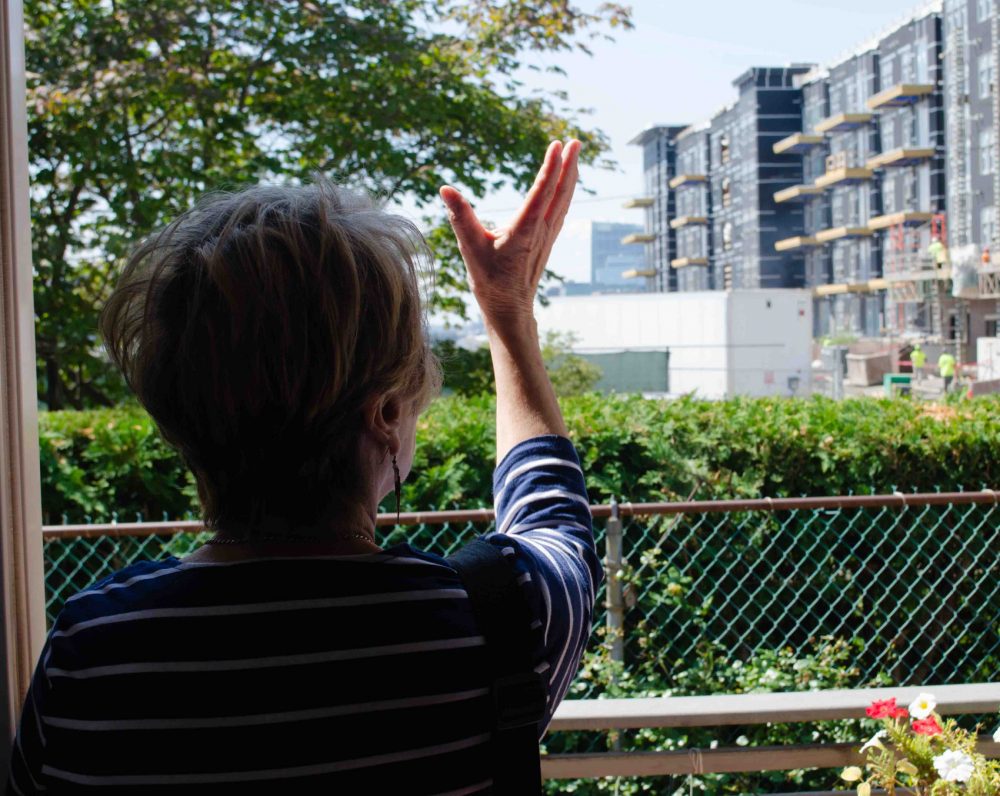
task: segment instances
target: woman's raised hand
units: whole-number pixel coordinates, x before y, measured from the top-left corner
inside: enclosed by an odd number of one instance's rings
[[[471,288],[490,330],[503,335],[534,328],[533,305],[538,284],[569,207],[578,178],[579,140],[570,140],[565,146],[559,141],[551,142],[535,181],[519,211],[504,229],[486,230],[467,201],[453,186],[442,186],[440,194],[447,207],[451,224],[467,269]]]

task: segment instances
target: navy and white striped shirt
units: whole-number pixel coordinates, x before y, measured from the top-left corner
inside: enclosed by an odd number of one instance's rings
[[[24,705],[12,757],[8,793],[52,792],[243,793],[256,782],[276,793],[349,793],[474,794],[491,792],[490,707],[485,647],[457,574],[441,557],[401,544],[375,554],[254,559],[220,563],[167,560],[134,564],[70,598],[49,634]],[[497,531],[484,537],[512,557],[533,613],[536,670],[548,676],[548,709],[541,736],[576,671],[590,628],[595,592],[603,574],[595,548],[583,476],[573,445],[563,437],[543,436],[518,444],[493,474]]]

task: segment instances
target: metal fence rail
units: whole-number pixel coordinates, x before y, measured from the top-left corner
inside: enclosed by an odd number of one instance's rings
[[[606,581],[601,591],[587,661],[568,695],[575,699],[609,695],[674,696],[744,690],[799,690],[988,682],[1000,680],[1000,494],[986,490],[977,492],[744,500],[658,504],[615,503],[592,506],[598,545],[605,553]],[[198,521],[50,526],[44,528],[48,617],[51,622],[68,596],[137,559],[186,554],[209,537]],[[383,547],[403,542],[444,555],[493,526],[491,510],[410,513],[379,516]],[[650,748],[662,742],[627,730],[621,734],[559,733],[548,752],[565,753],[623,748]],[[838,649],[838,680],[825,680],[823,655]],[[723,732],[713,736],[728,744],[734,740]],[[701,743],[693,736],[685,736],[683,743]]]

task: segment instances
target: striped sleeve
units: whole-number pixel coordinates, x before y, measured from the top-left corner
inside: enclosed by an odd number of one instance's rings
[[[46,740],[42,725],[42,717],[49,692],[49,683],[44,668],[50,649],[48,641],[42,652],[25,699],[11,754],[6,794],[24,795],[47,792],[46,778],[42,773]]]
[[[494,473],[494,497],[497,531],[484,537],[512,556],[534,616],[537,644],[535,655],[536,670],[546,677],[550,688],[542,734],[576,673],[590,632],[596,591],[604,575],[596,550],[584,477],[575,448],[569,440],[560,436],[543,436],[522,442],[507,454]]]

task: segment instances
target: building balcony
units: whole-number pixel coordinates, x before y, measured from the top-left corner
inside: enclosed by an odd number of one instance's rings
[[[651,243],[656,240],[656,235],[648,233],[632,233],[622,238],[620,242],[625,245],[632,244],[643,243],[641,244]]]
[[[869,159],[866,163],[867,168],[873,169],[910,166],[934,157],[936,153],[933,148],[899,148],[881,154]]]
[[[873,173],[871,169],[866,167],[841,167],[829,171],[815,180],[814,187],[822,189],[854,184],[869,180],[873,177]]]
[[[641,269],[629,269],[621,273],[622,278],[630,279],[645,277],[650,278],[655,277],[657,272],[655,268],[645,268]]]
[[[819,243],[814,236],[796,236],[777,241],[774,245],[775,250],[780,252],[796,250],[804,248],[817,246]]]
[[[707,225],[709,220],[705,217],[697,216],[683,216],[670,220],[670,226],[673,229],[679,229],[687,226],[700,225]]]
[[[855,227],[841,226],[820,231],[816,233],[815,239],[819,245],[837,240],[867,237],[873,236],[874,232],[867,227]]]
[[[873,95],[867,102],[867,107],[873,111],[888,108],[904,107],[915,103],[934,92],[936,87],[932,84],[898,84]]]
[[[816,133],[820,134],[845,132],[856,129],[871,123],[875,114],[868,112],[861,112],[859,113],[844,113],[835,115],[823,120],[814,128]]]
[[[904,211],[874,217],[870,219],[867,226],[871,230],[881,230],[901,225],[908,226],[921,226],[931,222],[935,214],[931,212],[915,211]]]
[[[881,278],[877,278],[862,282],[854,283],[842,283],[816,286],[813,290],[813,294],[819,297],[826,296],[839,295],[851,293],[870,293],[888,289],[889,285],[888,280]]]
[[[795,201],[803,201],[811,197],[823,194],[823,188],[813,185],[803,184],[784,189],[774,193],[774,202],[781,203]]]
[[[814,147],[825,143],[825,137],[822,135],[800,133],[796,133],[775,143],[772,148],[774,154],[803,154]]]
[[[671,189],[677,189],[684,186],[705,184],[708,179],[706,175],[698,174],[683,174],[677,176],[670,180],[668,184]]]
[[[654,202],[654,199],[650,197],[637,197],[639,198],[634,198],[627,201],[623,204],[623,208],[627,209],[640,208],[647,208],[653,206]]]
[[[694,266],[708,266],[709,263],[707,257],[683,257],[671,260],[671,267],[676,269]]]

